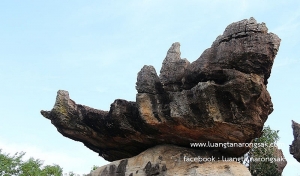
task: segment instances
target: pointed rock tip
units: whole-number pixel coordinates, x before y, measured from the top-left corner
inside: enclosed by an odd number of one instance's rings
[[[58,90],[57,95],[65,95],[69,96],[69,92],[64,90]]]
[[[42,110],[40,111],[41,115],[43,115],[45,118],[50,119],[49,117],[50,113],[50,111],[46,111]]]
[[[69,92],[64,90],[58,90],[57,95],[57,99],[66,98],[64,99],[69,99]]]
[[[168,51],[168,53],[180,53],[180,43],[178,42],[176,42],[172,44]]]
[[[248,21],[250,23],[257,23],[256,19],[254,17],[250,17]]]
[[[297,123],[296,121],[292,120],[292,126],[297,125],[300,125],[300,124]]]

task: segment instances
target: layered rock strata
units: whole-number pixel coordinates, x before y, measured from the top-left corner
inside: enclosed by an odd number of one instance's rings
[[[293,131],[294,139],[292,143],[292,145],[290,145],[290,154],[292,154],[295,159],[299,162],[300,162],[300,124],[296,123],[298,122],[292,121],[292,127]]]
[[[251,176],[250,172],[245,166],[240,163],[224,159],[222,160],[220,155],[219,162],[217,159],[210,156],[211,154],[207,151],[196,150],[180,147],[169,145],[161,145],[148,149],[140,154],[131,158],[115,161],[107,165],[100,167],[87,176],[150,176],[154,175],[159,176],[181,176],[186,175],[193,176],[197,176],[201,175],[206,176]],[[215,159],[215,161],[211,161]]]
[[[267,82],[270,75],[273,62],[279,48],[280,40],[275,34],[269,33],[264,23],[257,23],[254,18],[230,24],[220,36],[215,40],[210,48],[206,49],[198,59],[191,63],[186,59],[181,59],[180,46],[178,42],[172,44],[163,62],[159,77],[153,66],[144,66],[138,74],[136,86],[137,91],[136,102],[117,99],[112,103],[109,111],[102,111],[78,104],[71,100],[67,91],[58,91],[55,105],[51,111],[41,111],[42,115],[51,120],[61,134],[74,140],[83,142],[85,146],[96,152],[106,160],[111,161],[132,157],[147,149],[160,144],[172,144],[180,146],[190,147],[190,142],[219,143],[247,143],[260,136],[264,123],[273,109],[271,98],[266,88]],[[245,147],[219,147],[215,148],[207,147],[198,148],[198,150],[212,150],[216,153],[231,156],[240,156],[249,150]]]

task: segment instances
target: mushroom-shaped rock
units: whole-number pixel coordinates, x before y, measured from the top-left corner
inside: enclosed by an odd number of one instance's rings
[[[42,115],[51,120],[61,134],[74,140],[83,142],[85,146],[96,152],[105,159],[111,161],[132,157],[147,149],[160,144],[171,144],[184,147],[198,146],[195,150],[211,150],[212,155],[241,156],[250,149],[244,146],[216,147],[199,147],[199,143],[230,143],[234,144],[251,142],[255,138],[260,137],[263,126],[269,115],[274,109],[266,85],[271,72],[272,65],[280,44],[280,39],[274,34],[267,32],[267,28],[264,23],[258,24],[253,17],[248,20],[243,20],[229,25],[221,36],[216,39],[210,48],[206,49],[198,59],[190,64],[187,60],[180,58],[180,46],[178,42],[172,44],[163,62],[159,78],[153,66],[144,66],[138,74],[136,86],[137,91],[136,102],[117,99],[112,103],[109,111],[102,111],[78,104],[71,100],[67,91],[58,91],[55,105],[51,111],[41,111]]]

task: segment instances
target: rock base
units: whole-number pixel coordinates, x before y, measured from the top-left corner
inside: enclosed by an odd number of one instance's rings
[[[115,161],[107,165],[100,167],[93,172],[88,175],[91,176],[149,176],[153,175],[160,176],[180,176],[184,175],[195,176],[203,175],[208,176],[214,176],[218,175],[225,176],[251,176],[249,170],[243,165],[237,162],[231,161],[227,161],[221,160],[217,161],[218,158],[213,158],[209,156],[211,152],[205,151],[206,152],[187,148],[179,147],[171,145],[160,145],[149,149],[143,152],[138,155],[131,158]],[[194,160],[199,160],[201,157],[202,161],[191,161]],[[204,162],[203,160],[207,161],[209,162]],[[212,162],[208,161],[212,160]]]

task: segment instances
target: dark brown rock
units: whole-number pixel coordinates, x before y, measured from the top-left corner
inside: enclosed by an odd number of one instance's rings
[[[274,33],[267,33],[267,28],[264,23],[260,24],[259,25],[253,17],[248,20],[244,20],[231,24],[225,29],[224,33],[215,40],[211,48],[204,51],[200,58],[187,67],[187,73],[184,80],[189,86],[193,86],[201,81],[211,80],[215,72],[224,69],[234,69],[247,74],[256,74],[260,76],[264,79],[264,83],[267,84],[267,80],[270,75],[273,62],[279,48],[280,40]]]
[[[296,123],[298,122],[292,121],[292,125],[293,131],[294,139],[292,143],[292,145],[290,145],[290,154],[292,154],[295,159],[299,162],[300,162],[300,124]]]
[[[280,159],[280,161],[276,161],[275,164],[276,162],[278,173],[281,175],[284,169],[287,164],[287,162],[283,154],[282,150],[277,148],[278,147],[274,147],[274,157],[277,158],[278,158],[278,160]],[[282,158],[284,159],[281,159]]]
[[[239,143],[250,142],[261,135],[261,131],[268,116],[273,110],[271,99],[266,87],[267,81],[270,75],[272,65],[281,40],[274,34],[268,33],[265,25],[256,23],[255,19],[251,18],[247,20],[243,20],[228,26],[223,35],[218,37],[211,47],[205,51],[196,61],[190,64],[187,60],[180,58],[180,43],[174,43],[169,50],[162,66],[159,78],[153,66],[144,66],[138,74],[136,86],[137,92],[136,103],[118,99],[112,104],[109,112],[98,110],[85,106],[77,104],[70,99],[67,91],[59,91],[54,108],[50,111],[41,111],[42,115],[49,119],[63,135],[72,139],[83,142],[86,146],[96,152],[107,160],[111,161],[134,156],[147,149],[159,144],[172,144],[189,147],[191,142],[230,142]],[[204,148],[214,150],[225,155],[240,156],[247,152],[247,148],[241,147],[237,148]]]

